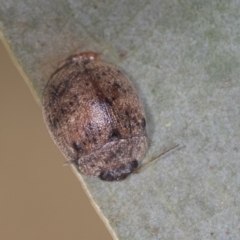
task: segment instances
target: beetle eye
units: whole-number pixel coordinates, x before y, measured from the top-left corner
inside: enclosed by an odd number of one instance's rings
[[[121,166],[113,170],[106,170],[101,172],[99,176],[100,179],[103,180],[107,181],[122,180],[124,179],[136,169],[137,169],[138,165],[138,161],[136,160],[131,161],[131,162]]]
[[[102,180],[109,181],[113,181],[114,179],[113,175],[111,174],[113,173],[107,170],[106,171],[102,171],[99,176],[100,179]]]

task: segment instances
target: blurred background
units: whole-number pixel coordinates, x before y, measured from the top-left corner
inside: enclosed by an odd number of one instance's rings
[[[70,167],[63,167],[65,160],[57,148],[52,141],[47,131],[42,118],[41,108],[36,103],[29,89],[17,70],[10,58],[2,42],[0,40],[0,112],[1,116],[0,121],[0,161],[0,239],[10,240],[45,239],[66,239],[73,240],[77,239],[86,240],[113,240],[104,224],[93,208],[80,183],[73,173]]]

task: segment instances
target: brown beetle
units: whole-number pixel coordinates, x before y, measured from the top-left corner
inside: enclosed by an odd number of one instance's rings
[[[100,60],[99,55],[91,52],[87,52],[74,55],[60,63],[59,67],[50,79],[44,91],[43,98],[43,113],[45,122],[54,141],[68,161],[70,163],[76,164],[80,172],[85,175],[99,177],[103,180],[111,181],[123,179],[138,168],[140,160],[145,156],[148,146],[147,142],[146,121],[144,110],[136,91],[131,82],[114,66]]]

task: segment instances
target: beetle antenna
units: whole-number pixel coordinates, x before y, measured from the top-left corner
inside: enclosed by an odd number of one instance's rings
[[[150,159],[150,160],[143,164],[132,173],[138,173],[147,167],[157,159],[161,157],[174,149],[178,147],[179,147],[180,144],[178,144],[168,149],[156,156]]]

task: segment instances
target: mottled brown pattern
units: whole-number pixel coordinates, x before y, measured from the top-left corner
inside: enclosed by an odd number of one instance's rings
[[[64,62],[62,62],[57,70],[52,76],[45,89],[43,97],[43,113],[46,124],[54,141],[69,162],[77,164],[81,173],[91,176],[100,176],[101,179],[110,181],[123,179],[138,167],[138,163],[144,156],[147,150],[146,121],[144,111],[139,99],[136,91],[132,84],[115,66],[99,61],[99,57],[94,53],[84,53],[75,55]]]

